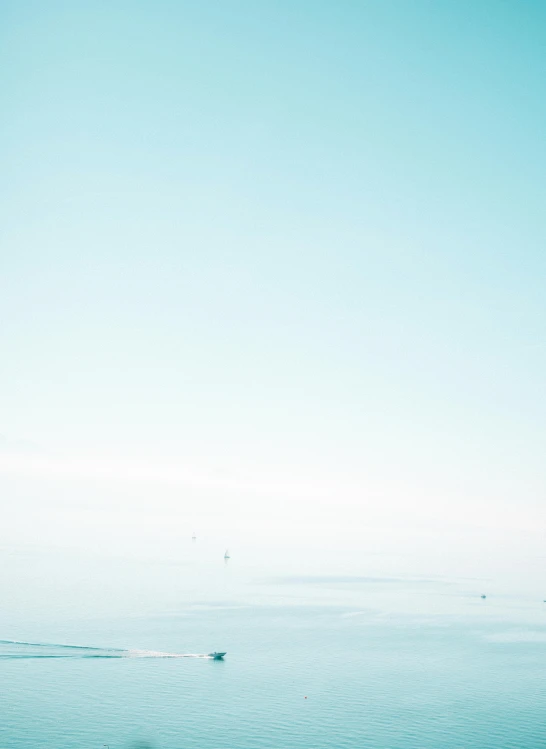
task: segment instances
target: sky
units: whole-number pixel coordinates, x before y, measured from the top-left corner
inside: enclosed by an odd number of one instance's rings
[[[155,529],[167,517],[185,533],[211,522],[230,531],[290,533],[290,528],[353,533],[363,526],[427,529],[482,528],[544,536],[546,317],[545,270],[546,7],[531,0],[457,0],[194,2],[159,0],[71,2],[0,1],[0,269],[0,493],[4,519],[1,542],[62,545],[82,523],[106,545],[105,520],[124,524],[129,541],[135,526]]]

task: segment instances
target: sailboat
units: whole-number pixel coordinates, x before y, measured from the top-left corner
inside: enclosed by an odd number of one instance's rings
[[[192,540],[194,541],[196,540],[196,536],[195,531],[192,536]]]
[[[227,548],[224,555],[224,559],[230,559],[230,557],[228,549]]]

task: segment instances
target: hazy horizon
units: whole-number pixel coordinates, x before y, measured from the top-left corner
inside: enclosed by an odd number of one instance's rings
[[[159,3],[3,3],[0,77],[3,91],[2,250],[0,421],[1,542],[4,546],[75,547],[107,553],[112,528],[124,528],[120,540],[128,555],[146,543],[160,555],[174,526],[181,535],[217,531],[219,545],[274,536],[275,544],[317,544],[367,533],[414,548],[423,542],[439,560],[445,548],[467,544],[479,552],[486,538],[516,561],[526,549],[536,551],[544,539],[545,307],[544,281],[545,59],[542,41],[546,10],[540,2],[378,3]]]

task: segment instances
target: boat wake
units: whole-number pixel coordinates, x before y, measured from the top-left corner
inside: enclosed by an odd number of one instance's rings
[[[25,659],[51,659],[56,658],[91,659],[152,658],[188,658],[215,659],[213,654],[174,653],[149,650],[105,648],[47,643],[38,643],[8,640],[0,640],[0,660]]]

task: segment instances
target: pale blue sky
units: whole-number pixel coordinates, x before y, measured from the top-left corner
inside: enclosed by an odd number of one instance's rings
[[[271,495],[338,502],[347,494],[357,503],[429,508],[439,501],[450,507],[483,502],[541,513],[544,501],[546,170],[546,8],[543,2],[407,0],[384,2],[18,2],[0,2],[2,256],[0,411],[6,481],[29,474],[48,485],[51,477],[163,477],[205,485],[219,498],[239,487],[249,501],[271,502]]]

